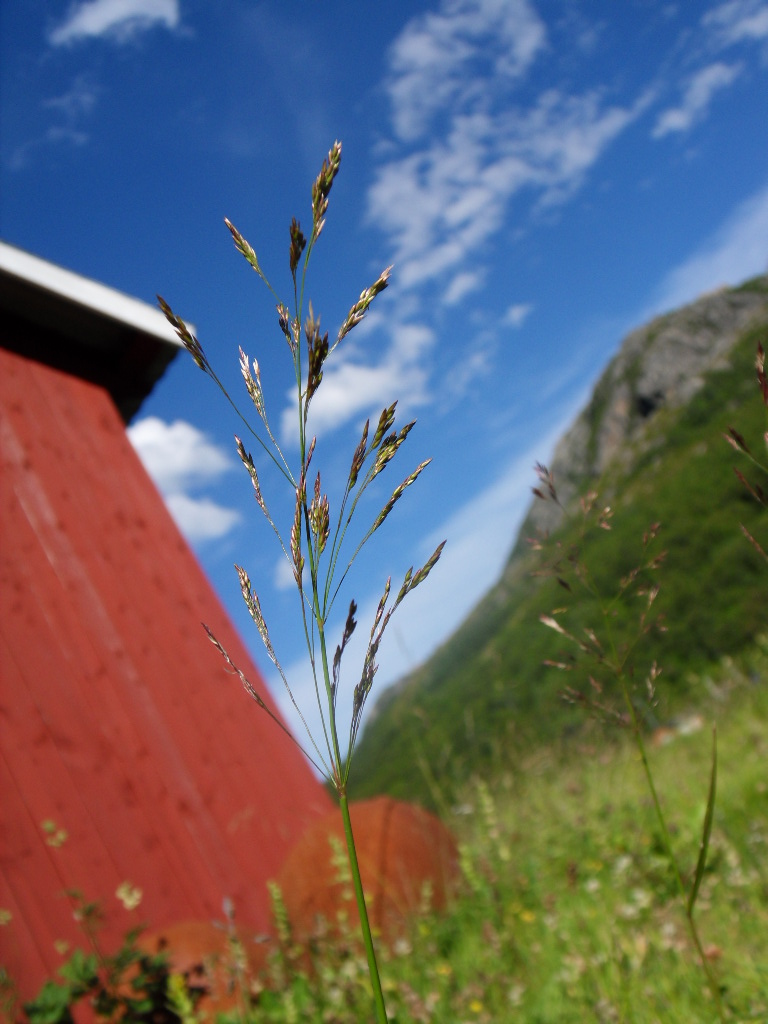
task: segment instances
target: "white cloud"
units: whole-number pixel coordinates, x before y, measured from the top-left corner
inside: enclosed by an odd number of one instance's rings
[[[181,420],[168,423],[157,417],[148,416],[128,428],[129,437],[154,481],[164,493],[174,493],[196,484],[205,484],[217,479],[234,465],[233,460],[219,447],[207,439],[205,434],[189,423]]]
[[[732,84],[742,70],[742,64],[730,65],[720,62],[715,62],[696,72],[689,80],[684,91],[680,105],[669,109],[660,114],[652,133],[653,138],[660,138],[671,133],[686,131],[705,116],[708,107],[717,92]]]
[[[49,42],[55,46],[64,45],[80,39],[108,36],[121,43],[130,40],[138,33],[160,24],[171,30],[178,26],[180,18],[178,0],[85,0],[73,6],[64,22],[49,34]]]
[[[569,198],[608,145],[645,109],[651,99],[648,93],[627,107],[607,103],[599,90],[572,96],[554,87],[522,102],[517,99],[521,84],[547,46],[545,25],[526,0],[444,0],[437,11],[413,17],[390,47],[384,88],[390,101],[393,138],[368,193],[367,216],[391,238],[400,288],[420,288],[435,281],[441,286],[444,304],[452,305],[482,281],[485,268],[476,259],[492,237],[507,229],[511,198],[528,189],[534,200],[547,206]]]
[[[400,409],[413,408],[427,401],[427,372],[423,358],[434,343],[434,332],[423,324],[395,324],[391,331],[393,340],[380,362],[373,366],[361,364],[357,350],[351,346],[345,352],[342,348],[331,356],[323,374],[323,381],[310,406],[309,421],[310,434],[326,433],[357,417],[378,416],[382,407],[397,397]],[[281,420],[281,435],[286,442],[295,436],[295,394],[291,391],[288,396],[290,404],[284,409]]]
[[[467,262],[483,249],[491,237],[508,228],[508,208],[513,197],[528,188],[544,204],[560,203],[571,196],[608,145],[639,115],[649,101],[644,96],[629,108],[605,105],[597,92],[571,97],[551,88],[527,108],[518,108],[499,91],[499,82],[483,82],[484,93],[494,97],[496,109],[475,110],[457,105],[444,111],[449,124],[444,132],[430,137],[423,147],[404,152],[382,164],[368,193],[368,218],[391,238],[400,288],[415,288],[438,280],[451,298],[451,283],[462,273],[482,274],[484,268]]]
[[[502,323],[506,326],[517,328],[521,327],[524,322],[532,311],[533,307],[529,302],[510,305],[502,317]]]
[[[51,111],[56,118],[60,119],[60,123],[50,125],[40,136],[26,141],[17,146],[6,160],[6,166],[13,171],[19,171],[28,166],[34,153],[47,147],[63,144],[78,147],[85,145],[91,140],[88,133],[82,126],[98,102],[99,90],[87,75],[78,75],[68,90],[61,94],[44,99],[41,104],[44,110]]]
[[[761,40],[768,39],[768,5],[762,0],[730,0],[707,13],[702,20],[702,24],[709,28],[714,29],[721,43],[725,45],[738,43],[747,40]]]
[[[191,542],[218,538],[229,532],[241,518],[238,511],[221,506],[205,496],[196,496],[188,492],[210,485],[235,466],[235,462],[199,430],[187,422],[179,420],[169,424],[157,417],[149,416],[128,427],[128,437],[152,479],[165,498],[166,503],[180,528]]]
[[[220,505],[206,497],[192,497],[186,494],[177,493],[166,496],[166,504],[179,528],[191,543],[221,538],[231,531],[241,520],[240,512]]]
[[[460,271],[453,279],[450,283],[443,297],[443,303],[447,306],[453,306],[458,304],[465,296],[482,287],[484,276],[483,272],[475,271]]]
[[[90,113],[97,101],[99,91],[85,75],[78,75],[74,81],[70,89],[61,95],[49,98],[43,101],[43,107],[54,111],[62,116],[70,126],[82,117]]]
[[[390,49],[387,89],[392,108],[393,127],[400,140],[413,140],[426,131],[434,118],[453,108],[463,108],[483,97],[485,87],[476,72],[478,65],[488,74],[510,80],[518,77],[526,71],[545,44],[546,35],[544,25],[527,0],[444,0],[438,11],[416,17],[407,24]]]
[[[293,572],[293,567],[285,556],[282,554],[275,566],[273,581],[275,588],[280,591],[287,591],[296,588],[296,584]]]
[[[403,405],[417,406],[431,400],[429,351],[435,339],[424,325],[409,323],[408,302],[422,301],[424,288],[437,286],[442,306],[454,306],[483,287],[487,272],[485,253],[492,238],[508,230],[511,200],[527,189],[531,207],[561,203],[571,196],[607,147],[650,103],[648,93],[627,106],[609,103],[598,89],[572,96],[551,87],[523,103],[516,102],[516,90],[546,46],[545,26],[527,0],[443,0],[437,11],[412,17],[390,48],[384,88],[391,103],[392,139],[381,150],[386,155],[367,193],[367,215],[389,238],[388,248],[397,268],[399,310],[389,346],[378,328],[375,361],[353,346],[326,367],[322,386],[310,407],[311,432],[332,429],[349,420],[375,412],[390,393],[399,395]],[[288,437],[296,421],[293,395],[283,413],[281,436]],[[511,313],[511,326],[519,326],[529,311],[522,307]]]
[[[657,296],[643,318],[655,313],[675,308],[693,300],[703,293],[725,285],[735,285],[752,276],[768,272],[768,185],[739,206],[712,237],[682,264],[668,273],[658,290]]]

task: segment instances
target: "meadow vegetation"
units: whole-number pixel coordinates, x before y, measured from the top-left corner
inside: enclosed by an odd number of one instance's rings
[[[543,747],[518,761],[501,758],[492,772],[469,780],[443,814],[460,840],[463,889],[447,914],[417,919],[409,936],[383,954],[382,969],[389,1018],[399,1022],[522,1022],[540,1024],[598,1021],[640,1024],[707,1024],[718,1016],[689,935],[635,745],[628,734],[607,746],[597,728],[565,752],[559,745]],[[701,682],[711,695],[701,711],[705,720],[719,719],[720,784],[708,857],[697,906],[704,950],[719,985],[727,1021],[768,1020],[768,967],[764,943],[768,930],[768,779],[768,691],[754,681],[768,670],[768,636],[739,665],[729,659],[711,667]],[[364,963],[352,946],[318,950],[319,969],[313,978],[299,970],[289,985],[262,997],[252,1020],[356,1021],[366,1019],[363,993]],[[707,729],[653,749],[649,755],[674,843],[690,883],[695,868],[705,807],[711,745]]]
[[[473,777],[443,806],[443,816],[459,839],[463,883],[447,913],[419,915],[408,932],[379,956],[389,1019],[404,1024],[524,1021],[528,1024],[578,1024],[588,1021],[640,1024],[706,1024],[717,1019],[710,992],[689,938],[635,744],[626,731],[605,744],[603,728],[593,722],[576,746],[544,746],[520,759],[501,756],[491,772]],[[768,1017],[768,964],[764,952],[768,927],[768,689],[768,635],[747,653],[709,666],[698,682],[709,695],[699,710],[705,723],[718,719],[719,785],[708,858],[697,907],[704,948],[721,989],[726,1020],[764,1022]],[[288,922],[276,928],[266,975],[239,980],[253,995],[248,1024],[309,1021],[354,1024],[371,1018],[367,963],[356,933],[332,941],[321,934],[308,950],[292,942]],[[649,755],[674,843],[689,882],[694,871],[705,804],[711,746],[708,726],[651,749]],[[70,1020],[48,993],[57,1014],[31,1007],[27,1019],[36,1024],[64,1024]],[[194,1024],[200,1020],[190,999],[186,1010],[165,1019]],[[110,1018],[131,1021],[151,1019],[131,1013]]]

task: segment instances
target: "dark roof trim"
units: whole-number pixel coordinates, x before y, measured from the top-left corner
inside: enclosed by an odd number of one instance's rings
[[[161,312],[153,306],[0,241],[0,345],[100,385],[109,391],[126,423],[132,418],[181,347],[181,343]]]

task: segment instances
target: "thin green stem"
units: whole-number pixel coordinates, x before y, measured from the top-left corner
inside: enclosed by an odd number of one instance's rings
[[[610,615],[611,601],[605,606],[596,587],[591,592],[597,599],[606,630],[612,660],[609,664],[619,682],[630,719],[635,742],[639,752],[659,827],[666,856],[673,873],[677,890],[684,909],[689,933],[698,955],[714,1001],[719,1019],[725,1023],[726,1018],[717,981],[705,954],[693,915],[693,906],[689,901],[679,864],[673,848],[672,841],[656,787],[642,734],[641,726],[631,695],[624,667],[631,647],[621,659],[615,640]]]
[[[365,947],[376,1014],[377,1024],[388,1024],[388,1020],[367,910],[354,839],[346,790],[340,793],[340,806],[344,827],[348,855]]]
[[[329,723],[329,727],[331,735],[331,763],[333,770],[333,782],[338,790],[341,778],[341,759],[330,671],[329,670],[324,623],[319,614],[319,598],[316,589],[314,597],[320,647],[324,680],[325,684]]]
[[[673,849],[671,838],[656,788],[640,726],[624,673],[620,672],[619,678],[623,694],[630,716],[636,744],[640,755],[660,830],[666,855],[673,872],[680,899],[684,907],[689,933],[696,949],[714,1001],[719,1019],[723,1022],[727,1020],[722,1002],[719,986],[704,951],[693,914],[693,907],[689,905],[688,898],[679,865]]]

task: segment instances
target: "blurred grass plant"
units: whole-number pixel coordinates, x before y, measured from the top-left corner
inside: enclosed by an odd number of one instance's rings
[[[653,553],[661,524],[653,523],[643,535],[641,562],[621,579],[615,594],[603,594],[592,567],[582,555],[587,534],[611,530],[612,508],[599,505],[597,492],[591,491],[581,498],[582,527],[576,542],[565,547],[556,541],[548,564],[539,574],[553,576],[565,592],[572,595],[585,594],[598,603],[600,623],[568,629],[563,623],[571,608],[563,606],[540,618],[542,623],[560,635],[571,646],[560,660],[546,660],[549,666],[569,673],[579,661],[586,663],[589,689],[565,686],[562,697],[601,719],[629,727],[641,760],[660,835],[662,847],[674,880],[674,889],[685,914],[689,935],[698,955],[720,1021],[726,1020],[719,984],[701,938],[694,912],[706,866],[713,820],[717,781],[717,741],[714,727],[708,789],[695,868],[689,884],[674,845],[649,759],[644,730],[646,719],[655,720],[656,682],[662,670],[653,662],[641,687],[637,687],[633,659],[634,650],[651,630],[664,630],[663,616],[655,614],[654,605],[660,589],[655,577],[666,556],[666,552]],[[540,463],[536,468],[540,484],[532,490],[537,499],[561,506],[552,473]],[[620,609],[626,613],[639,606],[636,629],[620,639],[616,624]],[[534,547],[544,547],[541,541],[534,541]],[[617,688],[619,700],[613,698]]]
[[[258,597],[244,568],[236,566],[243,597],[265,646],[306,729],[310,748],[305,754],[332,785],[338,795],[378,1022],[387,1021],[386,1011],[356,853],[348,803],[347,784],[363,712],[377,670],[376,657],[384,632],[394,612],[407,595],[425,580],[440,557],[444,541],[419,570],[409,569],[391,604],[391,578],[387,580],[375,614],[359,681],[354,688],[351,718],[345,744],[340,737],[337,703],[342,656],[356,626],[357,603],[351,600],[342,636],[331,659],[326,629],[335,600],[359,552],[382,525],[407,488],[415,482],[431,460],[422,461],[395,489],[355,546],[349,539],[349,528],[364,492],[390,463],[414,426],[413,421],[394,430],[396,402],[383,409],[372,434],[367,421],[353,454],[346,484],[335,511],[323,489],[320,471],[310,483],[310,469],[318,439],[309,435],[307,414],[321,384],[327,360],[350,331],[362,321],[374,299],[388,286],[391,268],[386,268],[352,305],[332,344],[304,295],[311,254],[323,230],[331,187],[340,167],[341,143],[335,142],[312,187],[312,227],[307,239],[295,217],[290,224],[289,263],[292,285],[291,311],[272,287],[252,246],[229,220],[225,221],[237,248],[276,299],[278,325],[292,359],[297,397],[298,467],[292,467],[270,428],[257,360],[250,367],[248,357],[240,350],[241,373],[263,429],[253,429],[239,410],[209,362],[197,338],[159,295],[160,307],[197,364],[222,390],[261,449],[262,455],[273,463],[294,495],[294,514],[288,529],[282,530],[274,520],[262,492],[256,461],[239,437],[235,437],[238,454],[252,481],[256,501],[275,534],[291,569],[300,598],[301,622],[312,671],[323,734],[322,739],[311,734],[275,652]],[[216,637],[205,627],[211,640],[261,709],[271,713],[242,671],[236,667]]]
[[[755,363],[757,382],[765,409],[765,428],[762,439],[768,456],[768,376],[765,363],[765,353],[762,343],[758,342]],[[731,426],[724,436],[736,451],[745,456],[760,473],[762,477],[768,476],[768,464],[755,455],[750,446],[740,432]],[[763,509],[768,511],[768,495],[760,484],[750,480],[735,466],[734,472],[741,483]],[[763,545],[743,524],[740,524],[742,532],[764,560],[768,561],[768,553]]]

